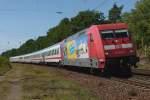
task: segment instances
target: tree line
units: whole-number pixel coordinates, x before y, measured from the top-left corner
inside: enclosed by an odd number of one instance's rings
[[[102,24],[107,23],[111,23],[124,22],[128,24],[129,25],[129,29],[133,37],[134,41],[137,45],[138,48],[142,48],[144,46],[148,46],[150,45],[149,40],[150,42],[150,4],[149,0],[141,0],[137,2],[134,9],[131,10],[133,11],[126,13],[122,13],[123,6],[119,6],[116,4],[114,4],[112,8],[109,11],[109,15],[107,19],[101,11],[91,10],[83,11],[79,12],[77,16],[70,18],[66,18],[62,19],[58,25],[48,30],[47,35],[38,37],[38,39],[34,40],[35,39],[30,39],[28,40],[18,48],[9,50],[3,53],[2,52],[2,56],[10,57],[13,56],[25,54],[40,50],[44,48],[52,45],[56,43],[61,41],[71,35],[75,33],[92,25]]]

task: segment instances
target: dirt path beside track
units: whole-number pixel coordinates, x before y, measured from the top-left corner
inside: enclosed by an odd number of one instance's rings
[[[2,94],[3,98],[0,98],[0,100],[97,100],[95,96],[91,94],[90,93],[87,89],[80,86],[80,85],[73,81],[67,79],[60,73],[58,72],[61,71],[57,68],[42,66],[38,65],[26,64],[12,64],[12,68],[5,76],[3,80],[1,78],[1,81],[4,81],[8,83],[3,86],[0,84],[1,85],[0,90],[0,97]],[[6,86],[4,86],[7,85],[7,91],[4,95],[3,93],[5,90]]]
[[[8,96],[7,94],[7,100],[22,100],[21,96],[22,98],[22,84],[21,80],[23,67],[21,66],[13,66],[13,69],[9,72],[7,74],[7,78],[8,82],[12,85],[11,86]]]

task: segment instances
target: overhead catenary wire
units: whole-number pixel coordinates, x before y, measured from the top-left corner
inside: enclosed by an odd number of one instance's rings
[[[105,5],[107,2],[108,1],[110,0],[103,0],[101,3],[96,6],[93,10],[96,10],[101,6]]]

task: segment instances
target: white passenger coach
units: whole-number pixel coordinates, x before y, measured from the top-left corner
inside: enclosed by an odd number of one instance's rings
[[[54,63],[58,63],[60,62],[62,58],[61,53],[61,43],[57,43],[59,44],[56,44],[47,48],[44,49],[36,52],[23,55],[20,56],[10,57],[10,61],[13,62],[17,62],[30,63],[41,64],[39,63],[43,64]]]

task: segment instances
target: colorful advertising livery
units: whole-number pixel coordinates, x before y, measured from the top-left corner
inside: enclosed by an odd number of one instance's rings
[[[74,39],[74,38],[71,39],[65,42],[64,57],[64,58],[69,59],[85,58],[87,58],[89,57],[88,48],[88,43],[87,45],[88,38],[86,34],[85,34],[81,35],[81,36]]]

